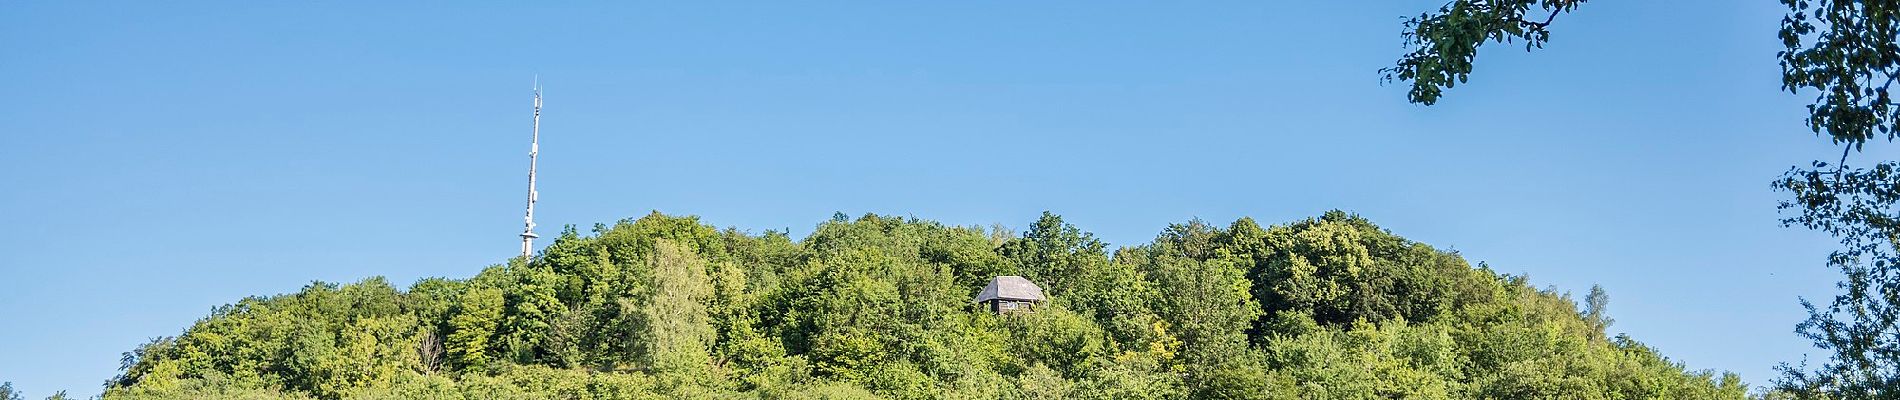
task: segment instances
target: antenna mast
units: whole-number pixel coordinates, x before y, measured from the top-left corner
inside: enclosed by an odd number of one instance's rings
[[[528,175],[528,191],[526,207],[525,224],[524,232],[520,234],[522,241],[522,257],[524,261],[531,261],[532,241],[539,236],[533,232],[535,226],[534,219],[534,207],[538,194],[535,188],[536,160],[538,152],[538,125],[542,107],[541,88],[538,84],[538,77],[533,88],[533,105],[532,140],[529,154],[530,164]]]

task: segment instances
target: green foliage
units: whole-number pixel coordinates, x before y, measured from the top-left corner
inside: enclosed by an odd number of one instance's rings
[[[1799,212],[1782,220],[1785,226],[1799,226],[1828,233],[1840,241],[1841,248],[1831,254],[1826,263],[1843,274],[1842,292],[1824,306],[1802,300],[1811,317],[1797,326],[1797,332],[1833,354],[1818,367],[1783,365],[1778,390],[1795,398],[1890,398],[1898,395],[1900,360],[1900,307],[1893,294],[1900,290],[1900,227],[1900,162],[1878,159],[1869,166],[1849,166],[1848,157],[1874,140],[1894,141],[1900,112],[1889,92],[1900,72],[1900,1],[1783,0],[1789,10],[1778,33],[1785,50],[1779,52],[1784,91],[1816,93],[1805,122],[1812,132],[1842,147],[1841,159],[1833,164],[1818,160],[1805,167],[1792,168],[1773,186],[1792,195],[1779,208]]]
[[[1572,11],[1586,0],[1452,0],[1435,12],[1408,18],[1404,23],[1406,29],[1402,36],[1410,52],[1401,57],[1395,66],[1380,70],[1386,81],[1410,81],[1412,86],[1407,96],[1410,102],[1427,105],[1433,104],[1442,96],[1444,91],[1468,80],[1478,50],[1488,42],[1500,43],[1523,42],[1527,51],[1541,47],[1550,39],[1549,27],[1558,15]],[[1543,20],[1537,20],[1534,14],[1542,14]]]
[[[1827,136],[1835,143],[1858,149],[1868,141],[1881,138],[1893,141],[1900,132],[1895,130],[1895,122],[1900,120],[1900,111],[1889,92],[1895,75],[1900,72],[1900,22],[1894,15],[1900,11],[1900,1],[1782,0],[1790,12],[1782,21],[1779,36],[1785,49],[1778,54],[1783,72],[1783,89],[1793,93],[1810,90],[1818,93],[1809,109],[1807,124],[1813,133]]]
[[[216,311],[176,337],[160,338],[125,354],[123,375],[111,381],[106,399],[238,398],[243,399],[701,399],[1284,399],[1329,398],[1741,398],[1744,389],[1734,377],[1688,371],[1628,338],[1603,338],[1605,296],[1598,290],[1584,311],[1562,294],[1534,289],[1523,279],[1468,266],[1461,257],[1397,237],[1356,216],[1335,212],[1316,219],[1263,228],[1248,219],[1220,228],[1196,221],[1171,226],[1150,243],[1115,250],[1050,213],[1020,237],[1000,238],[996,231],[879,215],[827,221],[801,241],[773,231],[758,235],[707,227],[695,219],[654,215],[597,228],[588,237],[568,228],[536,258],[488,268],[468,280],[425,279],[402,291],[377,278],[342,286],[317,282],[293,294],[249,298]],[[971,304],[971,296],[996,275],[1024,275],[1041,283],[1052,298],[1033,312],[995,315]]]
[[[1850,166],[1848,157],[1863,150],[1869,141],[1900,139],[1900,107],[1890,91],[1900,71],[1900,1],[1781,0],[1788,10],[1780,25],[1782,89],[1794,94],[1815,93],[1804,121],[1811,132],[1843,148],[1839,162],[1815,161],[1806,166],[1791,168],[1771,186],[1792,196],[1778,207],[1796,214],[1781,219],[1784,226],[1798,226],[1827,233],[1840,241],[1841,247],[1828,256],[1827,265],[1843,274],[1842,291],[1824,306],[1803,300],[1810,317],[1795,327],[1798,333],[1832,353],[1818,367],[1781,365],[1782,376],[1765,396],[1777,398],[1895,398],[1900,393],[1900,325],[1900,305],[1893,294],[1900,290],[1900,221],[1900,161],[1874,160],[1870,166]],[[1403,37],[1412,51],[1402,56],[1395,66],[1381,70],[1386,81],[1411,81],[1410,102],[1428,105],[1435,103],[1445,90],[1467,80],[1478,49],[1488,42],[1524,41],[1527,50],[1541,47],[1549,39],[1548,27],[1557,15],[1575,10],[1585,0],[1454,0],[1438,10],[1406,20]],[[1592,330],[1600,331],[1612,321],[1602,314],[1598,295],[1592,293],[1586,317]],[[1534,7],[1546,15],[1544,20],[1526,19]]]
[[[1598,285],[1593,285],[1586,298],[1583,314],[1585,321],[1589,324],[1597,336],[1604,336],[1606,329],[1615,322],[1607,314],[1608,300],[1607,292]]]
[[[660,241],[650,259],[650,267],[653,273],[652,293],[647,294],[648,301],[639,307],[641,320],[646,322],[637,340],[644,365],[648,370],[660,373],[676,373],[700,376],[707,375],[712,362],[708,347],[712,344],[715,334],[708,318],[706,305],[712,295],[712,283],[706,273],[706,263],[687,249],[667,241]]]
[[[460,369],[482,372],[487,368],[490,358],[489,353],[494,350],[491,341],[499,329],[503,311],[503,292],[496,288],[473,288],[463,293],[453,317],[449,319],[448,351]]]

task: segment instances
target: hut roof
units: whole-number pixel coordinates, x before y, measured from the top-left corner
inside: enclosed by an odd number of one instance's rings
[[[973,302],[979,303],[991,300],[1046,301],[1042,289],[1032,282],[1020,276],[999,276],[992,279],[977,296]]]

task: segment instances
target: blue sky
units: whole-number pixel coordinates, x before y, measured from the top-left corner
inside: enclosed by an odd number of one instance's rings
[[[1820,264],[1832,241],[1818,234],[1779,227],[1769,181],[1791,165],[1839,154],[1800,125],[1805,97],[1780,92],[1774,32],[1783,10],[1773,1],[1687,1],[1593,3],[1559,19],[1550,46],[1531,55],[1512,45],[1488,47],[1472,80],[1429,109],[1404,102],[1404,87],[1379,84],[1376,71],[1401,55],[1399,17],[1433,9],[1439,2],[804,2],[519,4],[318,2],[5,2],[0,8],[0,204],[0,378],[38,398],[61,388],[89,395],[116,372],[118,355],[151,337],[176,334],[215,307],[247,296],[293,291],[313,280],[348,282],[379,274],[400,283],[431,276],[465,277],[518,251],[531,78],[547,86],[539,217],[544,233],[660,211],[754,231],[785,228],[800,236],[834,212],[912,215],[953,224],[1024,226],[1048,209],[1118,245],[1146,242],[1168,224],[1199,217],[1220,224],[1244,215],[1275,224],[1338,209],[1357,212],[1400,234],[1578,294],[1599,283],[1611,293],[1612,332],[1627,332],[1693,368],[1736,371],[1756,386],[1768,381],[1777,362],[1799,361],[1810,346],[1791,332],[1803,315],[1796,297],[1828,296],[1836,276]]]

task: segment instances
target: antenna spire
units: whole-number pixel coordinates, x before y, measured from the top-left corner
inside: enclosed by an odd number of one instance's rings
[[[533,93],[533,112],[531,145],[529,154],[530,162],[528,174],[528,190],[526,208],[524,232],[520,234],[522,241],[522,257],[524,262],[532,259],[532,241],[539,236],[534,233],[534,206],[539,193],[535,190],[536,166],[536,161],[538,153],[538,127],[542,104],[542,90],[538,83],[538,74],[534,80]]]

